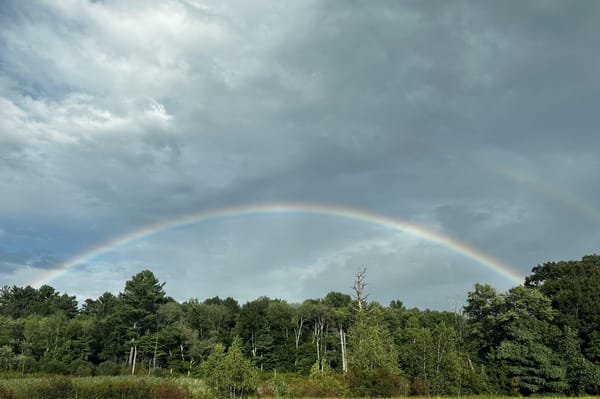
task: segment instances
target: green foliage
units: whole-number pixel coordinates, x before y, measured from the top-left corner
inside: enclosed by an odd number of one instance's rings
[[[179,384],[175,381],[163,379],[156,379],[129,377],[123,378],[104,378],[100,377],[88,378],[78,378],[58,377],[54,376],[21,380],[5,380],[0,383],[0,399],[140,399],[192,399],[192,394],[185,384]],[[198,399],[206,397],[199,391],[193,397]]]
[[[294,360],[293,338],[291,332],[294,327],[292,323],[294,310],[286,301],[261,297],[242,306],[236,326],[236,330],[243,342],[243,352],[250,357],[255,366],[261,370],[272,370],[291,371]]]
[[[398,371],[398,355],[388,330],[384,325],[376,320],[373,315],[368,315],[365,313],[359,313],[356,321],[350,328],[348,334],[348,351],[349,369],[358,372],[374,372],[380,369],[393,373]]]
[[[497,385],[507,393],[520,394],[558,393],[567,390],[566,372],[560,354],[552,348],[553,338],[557,336],[558,331],[552,324],[556,311],[552,308],[550,299],[540,291],[530,287],[518,286],[499,296],[488,286],[476,285],[476,291],[469,293],[469,301],[464,310],[469,318],[470,335],[477,344],[479,357],[485,356],[492,367]]]
[[[96,375],[103,376],[114,376],[119,375],[121,368],[116,362],[112,361],[104,361],[99,364],[96,369]]]
[[[349,295],[332,291],[321,299],[307,299],[301,304],[289,304],[282,300],[260,297],[241,306],[233,299],[210,298],[202,302],[192,300],[179,304],[165,295],[163,284],[147,269],[125,283],[125,291],[117,296],[106,292],[98,298],[86,300],[78,313],[73,298],[50,287],[5,287],[0,290],[0,372],[5,376],[25,376],[29,373],[66,374],[77,376],[131,374],[134,352],[137,376],[162,376],[203,375],[207,379],[195,393],[210,392],[222,398],[234,398],[255,391],[257,369],[271,371],[257,394],[278,396],[403,395],[470,395],[483,393],[523,395],[600,394],[600,257],[594,254],[579,261],[548,263],[534,268],[525,285],[500,293],[489,285],[477,284],[470,294],[463,314],[405,308],[401,301],[395,300],[387,307],[367,302],[363,291],[354,302]],[[154,380],[100,379],[105,398],[120,397],[126,394],[155,395],[157,388],[167,397],[179,395],[173,386],[156,388]],[[52,390],[81,394],[88,386],[76,380],[46,378],[18,389],[6,388],[0,395],[35,398]],[[349,372],[343,373],[344,359],[348,360]]]
[[[37,384],[30,387],[30,391],[34,397],[42,399],[59,398],[70,398],[74,396],[75,388],[72,380],[66,377],[61,377],[53,376],[53,377],[44,379]]]
[[[113,294],[109,292],[105,292],[96,300],[90,299],[86,299],[82,305],[81,314],[91,316],[98,318],[102,318],[107,316],[115,310],[118,304],[118,299]]]
[[[531,275],[526,278],[525,285],[536,288],[551,300],[553,308],[557,311],[556,324],[562,327],[568,327],[575,331],[577,331],[582,343],[583,352],[588,359],[596,363],[600,362],[600,255],[591,255],[583,257],[580,261],[550,262],[534,267]]]
[[[50,359],[45,359],[40,362],[40,371],[49,374],[56,374],[65,375],[69,374],[69,366],[65,363],[58,360]]]
[[[163,288],[165,283],[160,283],[157,277],[148,269],[138,273],[125,283],[125,288],[120,298],[122,304],[136,310],[143,311],[152,314],[156,313],[159,305],[168,302]]]
[[[364,325],[359,323],[351,328],[349,332],[349,368],[352,370],[372,372],[379,369],[393,371],[398,368],[397,353],[385,331],[376,326]]]
[[[392,397],[407,396],[409,392],[409,382],[401,375],[399,371],[391,371],[383,368],[379,368],[373,371],[368,371],[352,370],[344,377],[349,389],[350,395],[354,397]]]
[[[285,377],[288,394],[284,396],[295,398],[322,398],[347,397],[349,393],[346,383],[340,375],[334,374],[324,375],[316,378],[308,377],[296,374],[292,374]],[[270,389],[266,391],[270,393]]]
[[[15,395],[13,393],[11,389],[4,387],[1,384],[0,386],[0,399],[15,399]]]
[[[35,289],[29,286],[23,288],[14,286],[12,287],[4,286],[0,291],[0,315],[12,318],[25,318],[32,315],[47,316],[57,313],[61,313],[70,318],[77,314],[77,302],[74,296],[62,295],[53,288],[47,285],[43,285],[39,289]]]
[[[15,366],[17,361],[17,357],[13,352],[12,347],[8,345],[0,346],[0,370],[5,371],[12,370]]]
[[[274,373],[268,384],[268,391],[269,395],[277,398],[284,397],[290,397],[290,388],[286,381],[285,377],[280,373]]]
[[[74,376],[83,377],[88,377],[93,375],[95,370],[94,365],[90,362],[86,361],[82,359],[77,359],[71,363],[70,368],[70,374]]]
[[[226,399],[238,399],[252,392],[256,389],[257,379],[256,372],[251,363],[243,355],[241,349],[241,343],[238,337],[236,337],[226,353],[222,344],[217,344],[212,353],[203,365],[203,374],[211,391],[216,397]]]

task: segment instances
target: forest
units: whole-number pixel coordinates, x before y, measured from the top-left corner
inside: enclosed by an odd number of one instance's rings
[[[79,304],[74,297],[46,285],[39,288],[6,286],[0,290],[0,370],[3,376],[18,378],[37,375],[103,376],[134,375],[162,377],[201,378],[216,392],[226,385],[226,378],[238,381],[226,397],[240,397],[244,392],[268,396],[345,396],[470,395],[480,394],[525,395],[555,394],[568,395],[600,394],[600,255],[589,255],[575,261],[548,262],[534,267],[522,284],[504,292],[498,292],[490,285],[476,284],[468,294],[465,306],[455,311],[407,309],[399,299],[385,306],[370,300],[366,291],[367,269],[356,274],[353,287],[348,293],[330,292],[322,298],[308,299],[301,303],[289,303],[280,299],[261,297],[243,304],[232,298],[191,299],[181,303],[168,296],[161,281],[151,270],[141,271],[125,282],[123,291],[115,295],[109,292]]]

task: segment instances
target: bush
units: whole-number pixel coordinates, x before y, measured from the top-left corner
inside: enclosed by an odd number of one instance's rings
[[[169,383],[161,383],[153,389],[151,398],[164,399],[182,399],[187,398],[190,396],[179,387],[173,384]]]
[[[226,353],[222,344],[215,345],[213,351],[206,361],[202,366],[206,382],[209,388],[217,398],[228,398],[235,397],[240,398],[255,391],[257,380],[256,371],[250,362],[243,355],[241,349],[241,342],[238,336],[236,337]]]
[[[411,385],[411,394],[418,396],[429,396],[431,391],[431,389],[429,381],[420,378],[416,378]]]
[[[72,375],[81,377],[85,377],[92,376],[94,372],[94,365],[91,363],[82,359],[78,359],[71,363],[70,368]]]
[[[289,387],[283,375],[279,374],[275,374],[270,381],[269,384],[272,391],[272,396],[279,397],[285,397],[289,396],[290,392]]]
[[[154,377],[167,377],[171,374],[169,370],[162,368],[155,368],[157,369],[152,369],[150,375]]]
[[[44,372],[48,374],[60,374],[65,375],[69,374],[69,369],[68,365],[60,361],[56,360],[47,360],[40,363],[40,371]]]
[[[185,378],[177,378],[177,385],[190,394],[193,398],[198,399],[207,399],[211,397],[208,394],[208,388],[205,384],[203,380],[194,378],[183,377]]]
[[[360,371],[351,371],[345,377],[346,382],[351,392],[351,396],[360,397],[366,396],[371,397],[390,397],[407,396],[408,392],[408,381],[398,372],[394,372],[380,368],[372,372]]]
[[[280,373],[275,374],[269,378],[266,378],[266,374],[262,374],[261,377],[262,382],[258,386],[256,392],[257,396],[268,398],[279,397],[290,397],[290,390],[284,375]]]
[[[96,373],[96,375],[101,376],[115,376],[120,374],[121,370],[121,366],[114,362],[109,360],[110,361],[105,361],[101,363],[97,366]]]
[[[55,376],[50,378],[44,378],[37,384],[32,385],[30,389],[33,395],[29,395],[26,397],[33,397],[37,399],[52,399],[67,398],[71,397],[74,391],[74,387],[72,382],[69,378],[61,376],[59,377]]]
[[[20,355],[16,357],[18,362],[17,365],[17,369],[25,373],[33,373],[39,371],[39,365],[36,359],[31,356],[21,355]]]

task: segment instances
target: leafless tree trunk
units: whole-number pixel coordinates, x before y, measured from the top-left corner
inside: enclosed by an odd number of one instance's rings
[[[152,366],[152,370],[155,370],[156,368],[157,351],[158,345],[158,329],[156,333],[154,352],[153,355]]]
[[[133,364],[134,360],[135,336],[136,324],[137,326],[136,322],[134,322],[133,327],[133,333],[131,339],[130,352],[128,360],[127,365],[129,365]]]
[[[323,353],[323,347],[322,349],[324,332],[326,329],[326,325],[325,318],[322,314],[317,316],[314,322],[313,331],[313,341],[315,344],[316,349],[317,361],[320,366],[321,371],[322,367],[321,361]]]
[[[134,345],[133,348],[133,353],[132,370],[132,375],[135,375],[135,370],[137,355],[137,345]]]
[[[130,353],[128,359],[127,365],[131,365],[133,361],[133,356],[134,348],[133,343],[130,348]]]
[[[357,303],[357,307],[360,313],[366,306],[367,302],[366,302],[369,295],[364,292],[366,285],[365,281],[366,269],[365,267],[362,272],[358,272],[353,286],[354,292],[354,296]]]
[[[299,343],[302,335],[303,329],[304,319],[301,315],[296,321],[296,325],[294,329],[295,341],[295,349],[296,353],[295,357],[295,361],[294,365],[297,366],[298,362],[298,355]]]
[[[256,343],[254,337],[254,331],[252,331],[251,336],[251,350],[253,357],[256,357],[257,355],[257,348]]]
[[[342,356],[342,367],[343,373],[346,373],[348,367],[347,363],[346,346],[346,333],[344,332],[342,327],[340,326],[339,330],[340,336],[341,358]]]

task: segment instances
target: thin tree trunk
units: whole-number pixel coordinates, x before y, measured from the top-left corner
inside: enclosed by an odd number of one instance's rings
[[[436,376],[437,374],[438,376],[442,358],[442,350],[441,345],[442,335],[440,331],[438,334],[437,351],[436,349],[437,354],[436,359]]]
[[[252,349],[251,350],[253,357],[256,357],[257,355],[257,348],[256,343],[254,337],[254,331],[252,331],[251,336],[251,345]]]
[[[134,348],[133,343],[130,348],[130,353],[128,358],[127,365],[131,365],[133,361],[133,356]]]
[[[22,375],[24,375],[25,363],[25,356],[24,354],[25,350],[23,346],[22,351]]]
[[[339,331],[340,335],[340,342],[342,361],[342,368],[344,374],[348,371],[347,368],[346,347],[346,335],[342,328],[340,327]]]
[[[314,326],[314,337],[315,347],[316,349],[317,361],[320,367],[320,358],[321,360],[320,351],[320,341],[319,328],[319,324],[317,321]]]
[[[137,347],[136,344],[133,348],[133,354],[132,371],[132,375],[135,375],[135,370],[137,354]]]
[[[295,360],[294,365],[297,366],[298,364],[298,356],[299,344],[302,334],[304,320],[302,316],[296,322],[296,327],[294,328],[295,342]]]
[[[156,368],[157,350],[158,344],[158,330],[156,334],[156,335],[154,351],[152,365],[153,363],[152,370],[153,370],[157,369]]]

